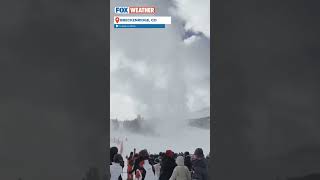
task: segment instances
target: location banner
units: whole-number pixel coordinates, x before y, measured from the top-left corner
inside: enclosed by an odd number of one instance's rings
[[[165,28],[166,23],[167,24],[171,24],[171,17],[169,16],[115,16],[114,19],[114,27],[117,28]]]

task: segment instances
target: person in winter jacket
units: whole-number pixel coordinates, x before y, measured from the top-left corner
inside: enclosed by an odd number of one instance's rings
[[[175,167],[171,177],[170,176],[170,180],[191,180],[191,175],[189,170],[184,164],[184,160],[183,156],[178,156],[176,160],[176,162],[177,166]]]
[[[112,164],[114,156],[117,154],[118,154],[118,148],[116,147],[111,147],[110,150],[110,166]],[[124,163],[122,160],[121,165],[123,167],[124,167]]]
[[[204,157],[203,150],[201,148],[197,148],[194,153],[194,158],[192,160],[192,171],[193,169],[192,178],[194,180],[208,180],[208,167],[206,159]]]
[[[154,167],[155,171],[156,179],[159,179],[160,175],[160,171],[161,167],[159,158],[157,158],[156,160],[155,158],[155,163]]]
[[[142,180],[157,180],[155,173],[155,169],[154,168],[150,163],[148,157],[145,157],[144,160],[143,167],[145,175]]]
[[[184,155],[184,161],[185,167],[186,165],[191,173],[192,170],[192,166],[191,157],[189,152],[185,152]]]
[[[123,160],[122,156],[120,154],[116,154],[114,157],[112,164],[110,166],[110,173],[111,177],[110,180],[118,180],[119,177],[123,177],[121,176],[122,172],[122,166],[120,165]]]
[[[140,150],[139,154],[142,160],[140,165],[142,172],[142,180],[156,180],[155,172],[154,168],[150,163],[149,158],[149,154],[147,150],[145,149],[141,151]]]
[[[116,147],[111,147],[110,150],[110,167],[112,164],[113,161],[114,163],[114,159],[115,155],[119,154],[118,153],[118,148]],[[123,169],[124,165],[123,161],[121,163],[120,161],[120,165],[122,166]],[[118,180],[122,180],[122,178],[123,177],[119,176]]]
[[[118,148],[116,147],[111,147],[110,150],[110,164],[111,166],[113,161],[114,163],[114,157],[117,153],[118,155]]]
[[[135,153],[133,157],[133,166],[131,171],[128,171],[128,173],[132,173],[133,174],[135,178],[133,179],[137,179],[139,180],[141,177],[141,173],[139,169],[140,169],[140,163],[142,160],[140,156],[138,155],[140,154]]]
[[[176,165],[174,158],[174,154],[171,150],[167,150],[161,162],[161,164],[160,175],[159,180],[169,180],[171,176]]]
[[[143,160],[142,157],[137,154],[135,154],[134,158],[134,162],[133,167],[131,171],[128,173],[134,173],[132,172],[136,173],[137,170],[141,169],[141,164]]]
[[[137,160],[136,158],[135,164],[132,171],[131,171],[128,173],[134,172],[138,173],[139,178],[141,173],[142,178],[140,179],[142,180],[156,180],[155,172],[154,167],[150,164],[149,159],[149,155],[147,151],[148,150],[143,150],[139,152],[139,156]]]
[[[128,171],[127,176],[127,180],[133,180],[133,174],[132,173],[128,173],[133,169],[134,162],[133,157],[134,159],[133,154],[133,152],[131,152],[129,157],[127,159],[128,164],[127,162],[128,166],[127,164],[127,173]]]

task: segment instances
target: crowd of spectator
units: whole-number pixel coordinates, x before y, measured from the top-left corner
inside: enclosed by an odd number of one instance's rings
[[[118,149],[115,147],[110,147],[110,157],[111,161],[110,166],[110,179],[113,180],[208,180],[208,162],[210,157],[210,153],[205,157],[202,149],[197,147],[192,155],[188,152],[183,152],[175,153],[171,150],[166,150],[165,152],[161,152],[157,154],[151,154],[145,149],[141,150],[137,154],[135,149],[125,159],[118,153]]]

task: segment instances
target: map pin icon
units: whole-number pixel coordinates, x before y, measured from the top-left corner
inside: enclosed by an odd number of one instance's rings
[[[115,20],[117,24],[119,21],[119,17],[116,17]]]

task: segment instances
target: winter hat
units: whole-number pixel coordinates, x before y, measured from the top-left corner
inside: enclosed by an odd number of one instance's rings
[[[184,154],[184,156],[189,156],[190,154],[187,150]]]
[[[197,155],[195,156],[202,158],[200,157],[204,157],[203,150],[201,148],[197,148],[194,153],[194,155]]]
[[[179,166],[184,166],[184,160],[183,156],[178,156],[176,160],[176,164]]]
[[[117,154],[118,152],[118,148],[116,147],[111,147],[110,150],[110,154]]]
[[[166,154],[167,157],[173,158],[174,156],[174,152],[170,150],[167,150],[165,154]]]

